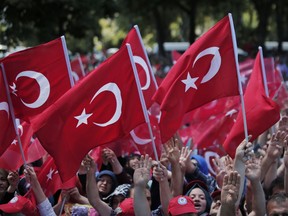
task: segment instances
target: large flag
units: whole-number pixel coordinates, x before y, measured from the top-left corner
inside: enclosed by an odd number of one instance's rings
[[[9,108],[7,95],[1,70],[1,67],[0,70],[0,155],[2,155],[12,142],[14,139],[16,135],[15,130]]]
[[[278,105],[270,98],[266,96],[263,83],[263,79],[259,52],[254,63],[253,71],[250,78],[247,88],[244,95],[244,100],[248,130],[248,134],[252,136],[251,142],[259,136],[259,135],[272,126],[280,119],[280,110]],[[237,117],[236,121],[231,130],[225,141],[223,146],[226,151],[231,157],[235,157],[235,151],[237,147],[245,137],[244,132],[243,115],[241,109]]]
[[[161,105],[161,115],[160,124],[161,138],[163,143],[167,141],[177,130],[180,126],[184,114],[211,101],[222,97],[231,96],[239,94],[238,87],[238,83],[235,58],[230,24],[228,15],[226,16],[207,32],[191,45],[172,68],[153,97],[156,102]]]
[[[146,50],[143,50],[142,43],[141,44],[142,37],[141,39],[137,32],[136,27],[133,27],[129,32],[124,40],[122,44],[122,46],[126,46],[126,43],[129,43],[131,47],[133,53],[133,57],[138,73],[142,91],[145,99],[146,107],[148,108],[152,105],[153,101],[152,102],[152,97],[156,90],[156,84],[154,81],[154,76],[153,71],[149,70],[151,69],[149,59],[146,58],[146,53],[145,55]]]
[[[52,155],[58,168],[61,177],[64,182],[70,178],[76,173],[83,158],[92,148],[110,142],[126,135],[138,125],[145,121],[135,79],[127,49],[124,45],[119,51],[109,58],[93,71],[81,80],[61,98],[33,122],[33,126],[37,136],[48,153]]]
[[[34,116],[40,113],[48,107],[68,90],[71,86],[70,80],[61,38],[59,38],[44,44],[14,53],[1,60],[7,79],[10,91],[10,93],[16,117],[28,121]]]

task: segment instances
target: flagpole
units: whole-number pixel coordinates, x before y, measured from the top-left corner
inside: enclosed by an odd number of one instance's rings
[[[141,86],[137,71],[137,69],[135,63],[133,59],[133,55],[130,44],[126,43],[126,45],[130,59],[130,60],[132,67],[134,75],[136,82],[142,108],[146,123],[147,123],[151,140],[152,140],[152,145],[156,161],[159,162],[158,156],[155,143],[154,140],[153,134],[150,121],[149,118],[146,105],[145,102],[142,90],[141,91]]]
[[[59,212],[59,216],[63,215],[62,214],[62,210],[63,211],[66,200],[66,196],[65,196],[62,201],[61,204],[60,211]]]
[[[269,97],[269,93],[267,84],[266,71],[264,64],[264,60],[262,47],[260,45],[258,48],[260,56],[261,67],[262,71],[263,82],[266,96]]]
[[[233,48],[234,53],[236,68],[238,80],[239,91],[241,103],[242,113],[243,117],[244,129],[245,139],[247,143],[249,141],[248,136],[248,132],[246,116],[245,106],[243,94],[242,85],[240,77],[241,77],[240,72],[238,60],[238,49],[236,40],[236,36],[234,26],[232,15],[233,14],[229,13],[229,19],[231,31],[233,45],[234,49]]]
[[[16,135],[19,145],[21,155],[24,163],[24,167],[28,166],[27,165],[27,163],[25,157],[21,140],[18,130],[18,127],[16,123],[16,119],[12,102],[9,92],[8,84],[5,71],[4,65],[5,64],[1,63],[2,73],[5,86],[7,98],[9,106],[9,109],[12,120]]]
[[[263,51],[261,46],[258,47],[258,48],[260,56],[261,68],[261,69],[263,80],[264,87],[266,96],[269,97],[269,94],[267,82],[266,71],[264,63]],[[271,132],[273,135],[276,131],[275,126],[272,126],[271,128]]]
[[[78,61],[80,66],[83,77],[85,76],[85,73],[82,61],[79,53],[78,52],[77,57]]]
[[[72,71],[70,62],[67,48],[66,41],[64,36],[61,36],[62,45],[63,49],[66,62],[66,64],[68,72],[70,82],[71,86],[72,87],[73,87],[75,83],[74,82],[72,75]]]
[[[152,78],[155,86],[156,88],[157,89],[158,89],[158,85],[155,78],[151,64],[149,59],[148,56],[147,52],[144,45],[140,31],[138,27],[138,25],[134,25],[134,27],[137,33],[137,35],[142,47],[142,49],[145,55],[146,61],[148,64],[148,65],[150,72]]]

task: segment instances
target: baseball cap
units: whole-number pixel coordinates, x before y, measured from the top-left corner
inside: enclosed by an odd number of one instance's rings
[[[173,216],[175,216],[188,213],[197,213],[196,209],[195,208],[194,203],[191,197],[187,196],[180,195],[180,196],[175,197],[170,200],[168,207],[168,212]]]
[[[34,215],[37,210],[35,206],[32,204],[31,200],[25,197],[21,196],[15,196],[15,197],[11,199],[8,203],[4,204],[1,205],[0,208],[3,212],[8,213],[16,213],[20,212],[24,214],[25,215]]]
[[[117,215],[122,216],[135,216],[133,202],[133,198],[127,198],[123,201],[122,201],[117,209],[119,209],[118,213],[117,214]]]

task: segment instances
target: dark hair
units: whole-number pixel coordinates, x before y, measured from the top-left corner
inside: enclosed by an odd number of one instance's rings
[[[284,191],[284,178],[283,176],[279,176],[272,181],[270,186],[268,190],[268,198],[273,195],[273,190],[276,188],[283,189]]]
[[[6,170],[2,168],[0,168],[0,174],[2,175],[7,179],[9,172]]]
[[[284,201],[288,200],[288,195],[284,192],[278,192],[280,193],[276,193],[271,196],[268,200],[266,204],[267,207],[268,202],[272,202],[281,203],[286,202]]]

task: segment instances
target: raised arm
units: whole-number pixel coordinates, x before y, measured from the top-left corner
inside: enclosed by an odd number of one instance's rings
[[[155,179],[159,182],[160,192],[160,197],[162,209],[165,215],[168,215],[168,207],[170,200],[173,197],[169,186],[167,170],[165,166],[161,164],[158,165],[160,166],[155,166],[153,170],[153,175]]]
[[[249,180],[251,185],[252,199],[252,212],[248,215],[250,216],[255,215],[265,215],[266,213],[266,209],[262,207],[266,204],[264,191],[263,190],[260,179],[261,176],[260,159],[255,157],[255,155],[253,155],[246,163],[246,168],[245,172],[246,176]]]
[[[234,170],[238,172],[241,177],[240,187],[239,192],[239,194],[237,202],[237,206],[239,205],[242,194],[244,188],[245,174],[245,162],[246,162],[248,158],[250,158],[253,153],[252,151],[253,149],[252,143],[250,142],[248,142],[244,139],[238,147],[237,147],[235,155],[234,164]],[[251,137],[252,136],[249,136],[249,140]]]
[[[52,207],[52,206],[44,193],[41,186],[39,182],[36,174],[32,166],[27,166],[26,167],[24,170],[25,177],[28,183],[30,183],[32,189],[34,193],[34,195],[36,199],[37,207],[41,216],[56,216],[56,215]]]
[[[283,162],[285,166],[284,179],[284,184],[285,192],[288,196],[288,136],[286,136],[285,139],[285,151],[284,155]]]
[[[142,155],[139,163],[137,168],[134,173],[133,177],[134,185],[134,206],[135,216],[150,216],[151,212],[149,204],[147,199],[146,196],[145,189],[146,191],[147,184],[150,178],[150,171],[152,163],[152,159],[146,153],[145,157]]]
[[[180,155],[180,150],[178,146],[178,142],[181,142],[176,138],[172,137],[168,142],[163,145],[164,148],[166,152],[168,159],[171,164],[171,169],[172,173],[171,180],[171,187],[173,196],[177,196],[182,194],[183,186],[184,180],[183,182],[184,177],[182,171],[181,173],[181,168],[179,163]]]
[[[101,199],[99,193],[97,184],[95,179],[96,165],[95,160],[94,162],[93,158],[88,155],[87,154],[83,160],[83,163],[87,170],[87,174],[86,189],[87,197],[89,201],[90,204],[98,211],[100,215],[110,215],[112,211],[112,208],[107,204],[103,201]]]
[[[221,194],[221,206],[217,216],[221,216],[236,215],[236,211],[237,201],[240,189],[240,179],[241,179],[240,175],[237,171],[233,171],[224,176],[222,189]]]

